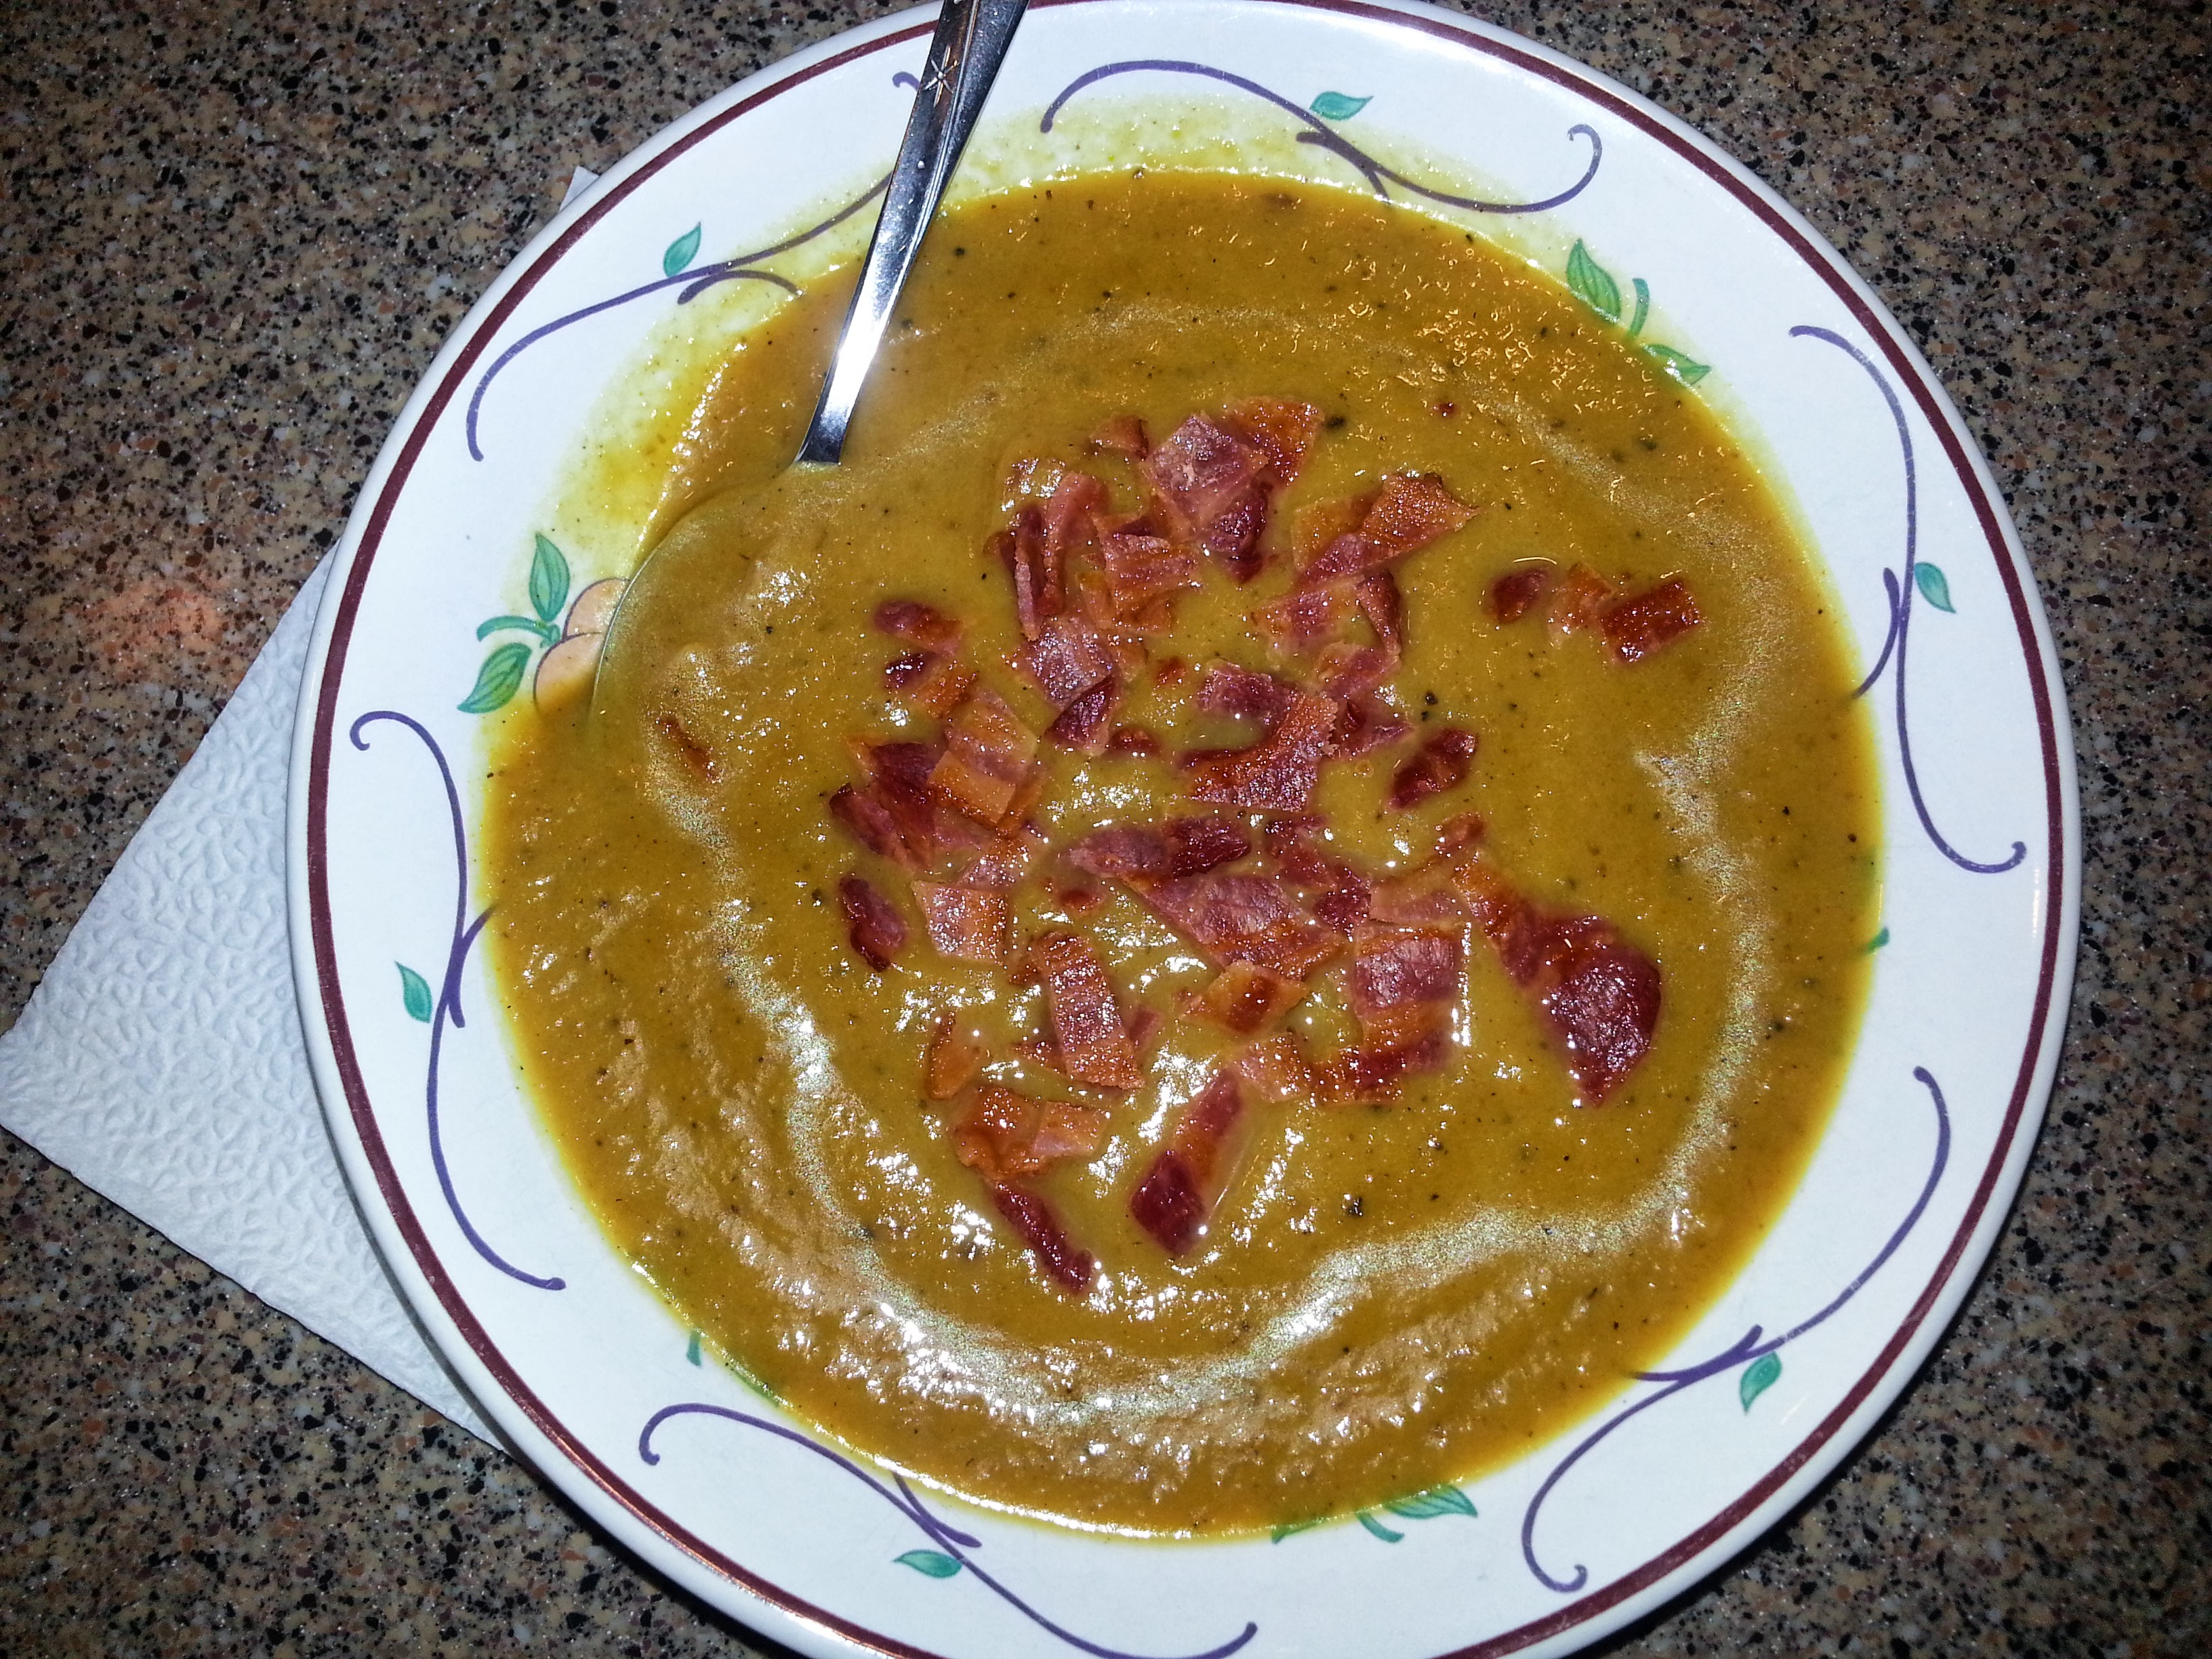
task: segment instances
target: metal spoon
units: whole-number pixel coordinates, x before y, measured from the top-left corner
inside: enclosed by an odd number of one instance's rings
[[[799,462],[833,465],[839,461],[853,410],[923,239],[1026,7],[1027,0],[945,0],[863,270],[813,417],[797,458]]]
[[[829,466],[839,463],[856,404],[929,226],[1003,61],[1028,0],[945,0],[860,276],[814,413],[793,466]],[[608,653],[625,599],[653,558],[651,552],[628,583],[611,580],[592,589],[593,634],[564,639],[541,669],[538,691],[541,705],[590,687],[594,705],[601,703]]]

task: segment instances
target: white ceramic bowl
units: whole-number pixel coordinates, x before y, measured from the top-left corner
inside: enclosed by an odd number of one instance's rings
[[[311,1052],[342,1158],[392,1271],[453,1364],[511,1443],[623,1543],[709,1602],[810,1654],[1404,1656],[1569,1650],[1646,1612],[1747,1544],[1830,1470],[1904,1387],[1957,1309],[2015,1190],[2054,1069],[2078,915],[2078,815],[2060,678],[2028,568],[1974,441],[1902,330],[1801,216],[1710,143],[1644,100],[1537,46],[1427,7],[1265,0],[1077,0],[1031,11],[984,120],[969,186],[1119,158],[1234,160],[1421,202],[1549,266],[1709,397],[1749,439],[1825,561],[1876,704],[1885,796],[1884,929],[1865,1025],[1838,1108],[1797,1194],[1753,1261],[1664,1364],[1568,1435],[1483,1480],[1285,1538],[1165,1545],[1077,1534],[926,1496],[825,1442],[688,1349],[685,1328],[604,1241],[520,1092],[484,980],[469,870],[483,709],[527,680],[565,599],[635,553],[610,530],[579,531],[562,493],[588,434],[625,420],[670,330],[734,326],[751,292],[866,225],[866,210],[781,254],[752,255],[857,199],[894,149],[930,19],[909,13],[853,31],[754,76],[662,132],[557,216],[456,329],[385,447],[347,531],[312,651],[294,758],[291,895],[295,960]]]

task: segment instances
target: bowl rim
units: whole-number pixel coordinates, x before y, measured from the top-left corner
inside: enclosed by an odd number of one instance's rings
[[[379,1249],[445,1358],[514,1449],[627,1546],[711,1602],[815,1653],[873,1652],[936,1659],[927,1650],[807,1601],[726,1555],[659,1509],[564,1425],[506,1358],[459,1290],[415,1213],[376,1122],[340,991],[330,890],[327,784],[337,730],[337,693],[362,594],[395,506],[428,438],[503,325],[548,272],[619,202],[686,151],[774,98],[830,71],[928,33],[936,9],[927,4],[855,27],[763,69],[651,137],[556,217],[503,270],[447,339],[398,417],[348,520],[308,653],[294,738],[289,790],[287,880],[294,969],[313,1072],[343,1167]],[[1483,1659],[1568,1638],[1554,1651],[1595,1640],[1692,1588],[1754,1540],[1841,1463],[1910,1384],[1962,1306],[2015,1197],[2055,1075],[2069,996],[2079,921],[2081,852],[2074,751],[2057,655],[2024,550],[1981,450],[1918,349],[1848,263],[1794,207],[1709,139],[1657,106],[1560,53],[1486,23],[1413,0],[1235,0],[1236,4],[1330,13],[1427,34],[1559,86],[1638,130],[1704,173],[1784,242],[1846,308],[1940,442],[1946,470],[1960,482],[2003,585],[2035,714],[2051,885],[2026,1038],[1993,1147],[1933,1276],[1841,1400],[1775,1464],[1716,1514],[1653,1558],[1537,1619],[1451,1652],[1450,1659]],[[1032,0],[1039,8],[1102,4],[1150,11],[1149,0]]]

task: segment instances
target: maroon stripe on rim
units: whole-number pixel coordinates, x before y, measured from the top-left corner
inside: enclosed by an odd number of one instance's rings
[[[2064,800],[2055,700],[2041,656],[2028,592],[2008,551],[2002,510],[1984,486],[1960,433],[1888,319],[1859,293],[1840,262],[1733,169],[1628,99],[1569,68],[1437,16],[1413,15],[1355,0],[1273,0],[1269,3],[1343,14],[1422,33],[1507,64],[1575,94],[1668,147],[1729,193],[1816,272],[1868,335],[1936,434],[1972,505],[2006,592],[2028,672],[2044,768],[2051,896],[2025,1048],[1996,1142],[1962,1219],[1932,1276],[1888,1342],[1836,1407],[1783,1460],[1729,1506],[1656,1557],[1547,1615],[1449,1656],[1449,1659],[1491,1659],[1561,1634],[1657,1584],[1739,1527],[1832,1441],[1887,1376],[1948,1287],[1993,1197],[2028,1105],[2052,1010],[2069,861],[2063,841]],[[624,1510],[684,1553],[791,1616],[877,1652],[914,1659],[937,1657],[807,1602],[738,1565],[657,1509],[566,1428],[521,1378],[470,1309],[426,1237],[382,1140],[357,1060],[337,977],[329,892],[327,788],[339,688],[364,586],[395,505],[431,433],[493,337],[547,272],[610,210],[677,157],[775,96],[833,70],[929,33],[921,22],[797,71],[711,118],[614,186],[522,272],[455,357],[410,430],[364,526],[335,613],[310,743],[307,838],[310,925],[319,995],[350,1116],[385,1203],[424,1278],[472,1352],[538,1431]],[[1096,0],[1032,0],[1039,7],[1094,3]]]

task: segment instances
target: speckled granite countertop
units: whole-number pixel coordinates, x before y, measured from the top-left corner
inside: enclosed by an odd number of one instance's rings
[[[2057,1094],[2021,1200],[1990,1267],[1929,1370],[1836,1478],[1733,1568],[1618,1643],[1620,1653],[2176,1655],[2212,1652],[2212,1474],[2204,1362],[2212,1252],[2212,576],[2203,532],[2212,514],[2212,156],[2204,3],[2032,8],[1969,1],[1565,5],[1515,0],[1488,15],[1622,79],[1714,135],[1811,216],[1913,330],[1983,441],[2033,559],[2064,665],[2081,763],[2087,855],[2081,961]],[[602,167],[720,86],[878,8],[737,3],[158,5],[148,11],[8,1],[0,20],[0,1020],[12,1020],[107,869],[202,734],[344,514],[384,433],[447,330],[554,206],[573,166]],[[0,1650],[38,1654],[726,1653],[733,1629],[642,1572],[537,1481],[0,1134]]]

